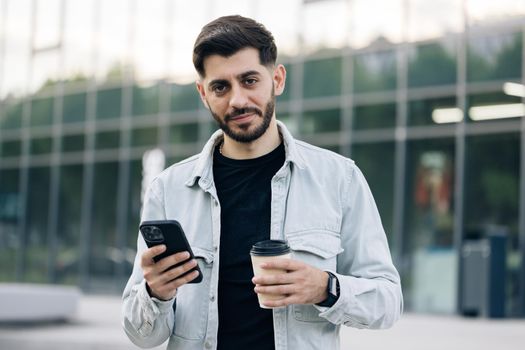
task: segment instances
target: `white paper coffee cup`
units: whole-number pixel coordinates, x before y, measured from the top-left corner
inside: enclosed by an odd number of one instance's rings
[[[266,241],[261,241],[254,244],[250,252],[254,274],[256,276],[263,276],[276,275],[285,272],[285,270],[277,269],[263,269],[259,266],[263,263],[271,261],[277,258],[281,259],[283,258],[291,258],[290,248],[287,242],[283,240],[264,240]],[[270,309],[272,308],[264,305],[266,301],[282,299],[285,295],[279,295],[258,293],[259,304],[261,308]]]

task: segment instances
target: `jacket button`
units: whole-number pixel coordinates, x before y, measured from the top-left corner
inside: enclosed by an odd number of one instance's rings
[[[207,349],[211,349],[212,347],[212,343],[210,341],[206,341],[205,344],[205,348]]]
[[[210,301],[212,301],[212,303],[215,299],[214,295],[211,295],[210,297]]]

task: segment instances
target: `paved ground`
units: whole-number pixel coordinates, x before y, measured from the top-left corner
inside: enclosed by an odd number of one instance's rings
[[[491,320],[406,314],[396,326],[389,330],[376,331],[352,329],[344,327],[341,334],[342,349],[373,350],[491,350],[497,349],[508,350],[523,350],[525,342],[525,320]],[[58,323],[13,325],[14,324],[0,324],[0,350],[63,350],[67,349],[82,350],[131,350],[137,348],[130,343],[121,329],[119,324],[120,302],[119,297],[107,297],[85,296],[81,301],[77,316],[69,322]],[[154,348],[161,349],[165,347]]]

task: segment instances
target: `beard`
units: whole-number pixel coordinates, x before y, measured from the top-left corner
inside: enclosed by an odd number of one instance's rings
[[[272,89],[271,99],[267,103],[263,112],[259,108],[253,107],[249,107],[237,109],[234,109],[232,113],[226,114],[222,118],[210,108],[210,111],[213,117],[225,134],[232,139],[238,142],[245,143],[249,143],[256,140],[262,136],[269,127],[275,110],[275,97]],[[233,130],[228,123],[230,121],[235,117],[244,114],[247,113],[254,113],[259,117],[255,122],[259,123],[251,131],[250,129],[253,124],[239,125],[240,131]],[[259,122],[259,118],[263,119]]]

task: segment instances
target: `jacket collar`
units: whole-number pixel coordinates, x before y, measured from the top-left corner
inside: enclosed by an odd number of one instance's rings
[[[223,139],[223,134],[222,130],[218,130],[212,134],[212,135],[205,145],[198,157],[196,165],[191,176],[185,183],[185,185],[191,187],[198,181],[200,187],[206,190],[212,185],[213,179],[213,173],[212,169],[213,159],[213,153],[215,148]],[[292,163],[300,169],[304,169],[306,165],[305,161],[297,149],[295,140],[283,122],[277,120],[277,125],[281,136],[285,145],[285,164]]]

